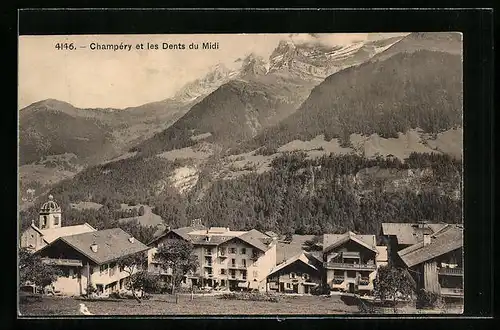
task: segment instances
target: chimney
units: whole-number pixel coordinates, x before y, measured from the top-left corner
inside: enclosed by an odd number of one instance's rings
[[[96,253],[98,250],[98,245],[95,243],[93,243],[90,247],[93,252]]]
[[[129,237],[128,239],[130,243],[134,243],[135,242],[135,238],[133,237]]]
[[[430,234],[426,233],[424,233],[423,238],[423,242],[424,246],[429,245],[431,242],[431,238]]]

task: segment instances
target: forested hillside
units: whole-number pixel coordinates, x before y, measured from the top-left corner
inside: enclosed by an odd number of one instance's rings
[[[241,230],[253,228],[281,232],[293,231],[302,234],[313,234],[351,230],[363,233],[377,232],[381,222],[411,222],[423,220],[434,222],[461,222],[461,162],[445,155],[431,154],[412,154],[404,163],[394,158],[368,160],[356,155],[331,155],[315,159],[307,159],[303,153],[291,153],[275,159],[271,171],[259,174],[253,173],[231,180],[216,180],[205,192],[200,185],[192,190],[188,196],[181,196],[167,185],[165,180],[174,164],[160,158],[136,158],[127,162],[121,161],[85,170],[73,179],[59,184],[49,192],[63,205],[84,200],[105,204],[100,210],[79,210],[64,208],[65,224],[87,222],[100,228],[116,225],[116,221],[121,215],[118,210],[119,202],[144,203],[154,207],[153,212],[161,216],[167,225],[174,227],[186,226],[192,218],[201,218],[206,225],[223,226]],[[23,225],[28,225],[38,210],[32,208],[20,213]]]
[[[29,113],[22,116],[19,131],[19,161],[21,165],[31,163],[39,160],[45,156],[69,153],[72,153],[82,158],[87,158],[95,160],[99,159],[108,152],[112,152],[114,139],[111,133],[110,127],[94,118],[77,118],[62,112],[59,112],[48,109],[44,111],[38,111]]]
[[[460,55],[422,50],[412,53],[399,53],[383,61],[370,62],[346,69],[330,76],[322,83],[313,89],[310,96],[295,113],[276,126],[266,130],[247,143],[242,144],[238,151],[248,151],[263,146],[273,149],[293,140],[309,140],[323,133],[327,140],[338,137],[348,144],[350,134],[356,133],[366,135],[376,133],[383,137],[397,137],[398,132],[404,132],[413,128],[419,128],[428,133],[437,133],[461,125],[462,121],[462,64]]]

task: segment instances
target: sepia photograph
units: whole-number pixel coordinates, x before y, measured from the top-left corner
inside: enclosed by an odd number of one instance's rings
[[[464,305],[463,152],[463,40],[461,32],[407,32],[395,33],[348,33],[20,35],[18,39],[18,316],[26,317],[88,317],[108,315],[217,316],[246,315],[367,315],[462,314]]]

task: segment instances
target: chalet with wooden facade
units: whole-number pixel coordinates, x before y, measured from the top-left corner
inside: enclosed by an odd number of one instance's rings
[[[220,227],[205,228],[199,221],[194,221],[191,226],[168,230],[148,244],[152,248],[148,256],[148,271],[168,277],[171,273],[169,269],[165,270],[155,261],[154,256],[158,248],[170,240],[182,239],[191,242],[195,248],[195,253],[198,257],[199,266],[196,272],[187,275],[183,280],[183,285],[189,287],[194,286],[228,289],[233,290],[251,289],[265,291],[267,275],[276,264],[276,241],[264,234],[256,230],[244,231],[233,231],[228,228]]]
[[[60,237],[35,253],[39,254],[45,263],[59,267],[65,275],[59,277],[53,284],[54,291],[58,291],[65,295],[80,295],[85,294],[90,286],[96,287],[98,294],[106,294],[124,289],[124,285],[130,273],[118,267],[117,261],[122,258],[131,255],[142,253],[146,260],[148,247],[134,238],[120,228],[116,228]]]
[[[463,267],[462,263],[463,251],[463,229],[461,225],[457,225],[447,224],[437,231],[430,234],[425,233],[420,241],[410,246],[398,251],[398,255],[414,279],[418,289],[424,289],[428,291],[440,294],[444,298],[454,298],[463,299]]]
[[[323,274],[322,255],[320,254],[308,252],[303,252],[283,262],[272,269],[267,279],[269,291],[283,293],[309,294],[315,288],[321,284]]]
[[[436,232],[437,232],[446,226],[446,224],[435,224],[423,222],[417,223],[382,223],[380,235],[384,241],[384,243],[387,247],[388,251],[389,261],[392,265],[399,267],[405,267],[405,265],[398,254],[398,252],[404,249],[420,242],[423,240],[424,235],[431,235]]]
[[[32,252],[36,251],[51,243],[60,237],[61,237],[97,231],[93,227],[86,223],[80,225],[68,226],[63,226],[62,221],[61,207],[53,200],[53,196],[49,194],[49,201],[45,202],[41,207],[39,213],[38,225],[36,225],[34,219],[28,228],[21,233],[20,238],[20,248],[26,248]]]
[[[376,276],[377,264],[377,256],[380,254],[379,249],[384,251],[383,247],[377,247],[375,235],[360,235],[349,231],[343,234],[327,234],[323,235],[323,259],[324,263],[326,284],[334,291],[355,292],[362,294],[370,294],[373,289],[373,282]]]

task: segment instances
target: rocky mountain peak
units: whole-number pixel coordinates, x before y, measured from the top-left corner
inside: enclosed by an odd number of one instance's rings
[[[242,60],[242,64],[240,72],[241,72],[241,75],[245,75],[252,74],[252,75],[265,74],[267,73],[267,66],[265,61],[263,57],[255,55],[253,52],[246,57]]]

